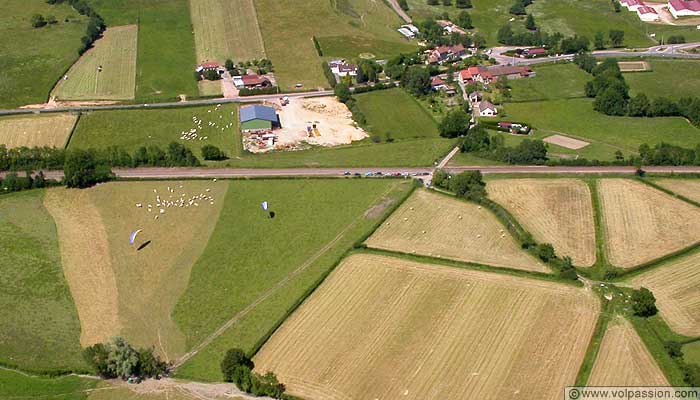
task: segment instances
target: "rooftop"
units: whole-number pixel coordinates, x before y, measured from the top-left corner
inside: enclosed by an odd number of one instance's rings
[[[263,120],[277,123],[278,119],[275,109],[271,107],[259,105],[255,105],[244,107],[240,109],[240,119],[241,123],[242,123],[254,120]]]

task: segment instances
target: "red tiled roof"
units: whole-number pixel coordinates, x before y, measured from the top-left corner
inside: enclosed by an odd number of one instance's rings
[[[648,13],[658,14],[654,8],[648,6],[638,7],[637,12],[640,14],[650,14]]]
[[[547,51],[543,48],[529,48],[531,49],[526,49],[528,54],[545,54],[546,52]]]
[[[240,77],[242,81],[245,86],[250,86],[259,85],[264,83],[268,81],[267,77],[256,75],[245,75]]]
[[[204,63],[200,65],[201,67],[206,69],[213,68],[219,68],[220,66],[221,65],[215,62],[207,62],[209,63]]]
[[[431,85],[433,86],[437,86],[444,85],[445,83],[440,77],[436,76],[433,76],[431,80]]]
[[[669,0],[669,5],[676,10],[689,10],[695,12],[700,12],[700,1],[694,0],[689,1],[679,0]]]
[[[624,4],[626,4],[629,6],[644,6],[645,4],[640,0],[622,0],[620,1]]]

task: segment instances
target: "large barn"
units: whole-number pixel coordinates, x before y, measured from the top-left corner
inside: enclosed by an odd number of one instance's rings
[[[251,133],[267,131],[280,127],[279,119],[275,109],[271,107],[259,105],[251,105],[253,106],[242,107],[240,110],[240,124],[241,132],[246,133]]]

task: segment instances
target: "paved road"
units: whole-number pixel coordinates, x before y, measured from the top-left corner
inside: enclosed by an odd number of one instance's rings
[[[400,173],[419,174],[429,174],[434,170],[430,167],[416,168],[404,168],[368,167],[366,168],[306,168],[272,169],[224,168],[219,169],[209,168],[153,168],[113,169],[114,174],[121,178],[155,179],[228,178],[292,177],[342,177],[347,172],[353,174],[358,173],[363,175],[367,172],[376,173],[380,172],[384,175]],[[486,175],[507,174],[632,174],[636,171],[636,167],[622,166],[588,167],[558,167],[536,166],[505,166],[495,167],[473,166],[447,166],[446,170],[455,173],[478,170]],[[656,166],[654,167],[644,167],[645,172],[652,173],[700,174],[700,167],[688,167],[684,166],[672,167]],[[45,177],[52,179],[62,179],[63,175],[62,171],[45,171]]]
[[[648,48],[623,50],[619,49],[592,51],[592,54],[597,57],[604,58],[608,58],[615,57],[619,58],[628,57],[654,57],[669,58],[692,59],[700,59],[700,54],[692,54],[680,52],[682,50],[696,47],[700,47],[700,42],[674,45],[654,46]],[[491,48],[491,55],[499,64],[506,65],[531,65],[561,61],[569,61],[573,60],[574,55],[566,55],[527,59],[502,55],[507,51],[525,47],[523,46],[502,46]]]
[[[240,97],[232,99],[228,99],[220,98],[212,99],[190,100],[182,102],[152,103],[154,104],[125,104],[65,107],[49,108],[0,110],[0,115],[11,115],[41,113],[76,112],[82,111],[105,110],[151,109],[163,108],[186,107],[231,103],[243,103],[258,102],[266,100],[275,100],[282,96],[286,96],[296,98],[328,96],[335,93],[330,90],[324,90],[322,91],[304,92]]]

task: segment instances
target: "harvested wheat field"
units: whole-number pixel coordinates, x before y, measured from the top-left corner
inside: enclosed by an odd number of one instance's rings
[[[70,190],[61,188],[47,190],[44,200],[45,207],[53,217],[57,227],[61,257],[64,273],[77,308],[81,326],[81,346],[86,346],[107,341],[120,332],[121,326],[118,315],[118,294],[115,276],[112,268],[107,236],[102,219],[87,190]]]
[[[589,291],[555,283],[484,272],[417,263],[397,258],[362,254],[348,257],[314,293],[274,334],[253,359],[259,372],[272,371],[285,383],[290,394],[311,399],[560,399],[564,386],[573,384],[596,323],[600,303]]]
[[[38,147],[43,146],[63,148],[64,147],[77,120],[77,116],[72,114],[50,114],[50,115],[7,117],[0,119],[0,145],[4,145],[8,148],[25,147]]]
[[[264,45],[253,0],[190,0],[190,7],[195,39],[197,62],[217,61],[222,63],[227,59],[232,59],[236,62],[248,61],[265,57]]]
[[[700,336],[700,283],[700,252],[695,252],[680,258],[670,261],[661,266],[634,278],[631,282],[635,287],[645,286],[652,291],[657,300],[656,304],[660,311],[662,316],[674,331],[687,336]]]
[[[84,53],[81,57],[71,68],[66,75],[67,79],[59,81],[53,94],[58,100],[127,100],[135,98],[136,66],[138,26],[134,25],[109,27],[100,39],[96,41],[93,48]]]
[[[477,205],[425,190],[418,190],[366,241],[367,245],[374,248],[439,257],[494,266],[541,272],[549,272],[548,268],[523,250],[490,211]]]
[[[700,180],[694,179],[659,179],[654,181],[658,185],[688,199],[696,202],[700,202]]]
[[[595,224],[591,196],[588,186],[582,181],[575,179],[497,179],[488,182],[487,189],[489,197],[503,206],[540,242],[552,244],[559,256],[570,256],[576,266],[590,267],[596,261]]]
[[[598,190],[601,204],[603,227],[605,235],[608,258],[613,265],[623,268],[630,268],[651,261],[668,254],[680,250],[700,241],[700,229],[696,229],[700,223],[700,209],[640,182],[628,179],[603,179],[598,182]]]
[[[52,189],[47,195],[47,207],[56,220],[67,279],[76,302],[83,329],[83,344],[104,341],[117,334],[124,336],[133,346],[144,347],[155,346],[156,351],[170,361],[186,351],[185,338],[171,317],[175,304],[187,287],[191,268],[205,248],[223,205],[228,182],[195,181],[167,182],[120,182],[101,185],[85,190]],[[141,230],[132,246],[129,237],[135,230]]]
[[[669,384],[664,375],[631,324],[622,317],[618,317],[611,321],[603,338],[600,349],[587,384],[591,386],[668,386]]]

